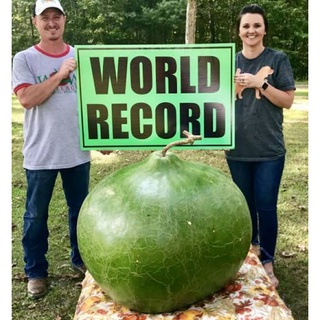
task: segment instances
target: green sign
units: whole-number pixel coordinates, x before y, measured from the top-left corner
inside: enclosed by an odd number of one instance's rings
[[[201,135],[202,139],[193,145],[184,145],[177,148],[194,149],[234,149],[234,66],[235,44],[225,44],[161,45],[80,45],[76,46],[78,99],[82,150],[123,149],[160,149],[168,144],[185,138],[182,132],[186,130],[194,135]]]

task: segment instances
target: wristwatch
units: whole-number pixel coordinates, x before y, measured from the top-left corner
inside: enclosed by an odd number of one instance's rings
[[[261,88],[263,91],[267,89],[269,85],[268,82],[268,81],[269,80],[265,79],[261,87]]]

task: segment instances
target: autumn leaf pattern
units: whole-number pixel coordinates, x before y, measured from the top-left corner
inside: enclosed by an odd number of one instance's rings
[[[198,320],[202,319],[211,320],[294,320],[291,311],[285,304],[274,287],[271,284],[257,256],[250,250],[244,262],[237,275],[237,277],[220,291],[207,299],[193,305],[186,310],[153,315],[134,312],[123,306],[117,304],[107,297],[92,277],[88,271],[82,283],[82,288],[75,311],[74,320]]]

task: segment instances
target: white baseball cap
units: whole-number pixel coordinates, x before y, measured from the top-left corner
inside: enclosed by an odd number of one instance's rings
[[[43,11],[49,8],[56,8],[58,9],[65,15],[64,9],[62,7],[59,1],[57,0],[37,0],[35,6],[35,15],[39,15],[42,14]]]

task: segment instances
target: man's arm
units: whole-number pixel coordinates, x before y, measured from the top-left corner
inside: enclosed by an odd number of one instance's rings
[[[30,109],[42,103],[48,99],[59,85],[63,79],[67,78],[71,72],[76,69],[76,61],[72,58],[64,60],[58,72],[46,80],[41,83],[27,86],[23,87],[16,92],[18,98],[21,105],[26,109]]]

